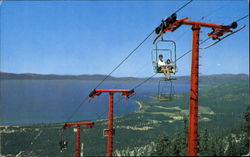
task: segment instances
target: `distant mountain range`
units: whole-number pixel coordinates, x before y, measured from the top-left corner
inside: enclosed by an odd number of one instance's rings
[[[33,80],[38,79],[43,80],[54,80],[61,79],[59,80],[68,79],[85,80],[100,80],[105,78],[107,76],[105,75],[66,75],[48,74],[42,74],[28,73],[24,73],[20,74],[12,73],[0,72],[0,79],[8,79],[6,80],[13,79],[22,79]],[[109,77],[112,78],[114,77]]]
[[[14,73],[0,72],[0,79],[3,80],[100,80],[104,79],[107,75],[98,75],[100,74],[92,75],[85,75],[87,74],[79,75],[66,75],[46,74],[42,74],[26,73],[18,74]],[[214,83],[219,82],[219,83],[235,81],[240,80],[249,80],[249,75],[245,74],[218,74],[214,75],[201,75],[200,78],[200,83]],[[145,80],[146,78],[126,77],[114,77],[110,76],[109,78],[108,76],[108,80],[125,81],[136,81]],[[176,82],[189,83],[190,81],[190,76],[176,76]],[[163,78],[156,77],[151,79],[151,81],[157,81]]]
[[[48,74],[42,74],[28,73],[24,73],[18,74],[14,73],[0,72],[0,79],[5,80],[26,80],[100,80],[104,79],[107,75],[96,74],[92,75],[87,74],[77,75],[66,75]],[[128,80],[137,79],[141,79],[143,78],[125,77],[114,77],[110,76],[109,78],[108,76],[108,80]]]

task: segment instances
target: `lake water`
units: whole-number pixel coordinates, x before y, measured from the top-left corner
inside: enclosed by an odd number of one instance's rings
[[[89,93],[100,81],[70,80],[1,80],[0,111],[0,125],[23,125],[47,123],[65,122]],[[70,121],[90,120],[94,120],[98,117],[103,118],[107,117],[108,103],[108,93],[103,94],[93,99],[89,102],[84,103],[74,115]],[[157,94],[158,86],[158,82],[149,82],[137,88],[135,96],[125,101],[125,99],[114,105],[114,115],[121,115],[138,110],[138,106],[134,101],[138,99],[148,99],[148,95]],[[141,82],[140,81],[107,81],[98,89],[131,89]],[[185,92],[189,92],[189,84],[178,84],[180,83],[174,85],[175,89],[175,93]],[[116,93],[114,102],[120,99],[120,95]]]

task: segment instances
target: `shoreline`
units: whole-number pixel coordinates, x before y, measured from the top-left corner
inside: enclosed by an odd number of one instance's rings
[[[143,104],[138,100],[136,100],[135,103],[139,106],[138,111],[139,111],[143,108]]]

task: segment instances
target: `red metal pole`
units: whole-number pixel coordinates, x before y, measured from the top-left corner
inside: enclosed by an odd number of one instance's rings
[[[123,93],[120,95],[126,97],[128,97],[127,98],[133,94],[134,92],[134,90],[130,90],[112,89],[107,90],[103,89],[94,89],[89,95],[90,98],[93,98],[100,95],[103,92],[108,92],[109,94],[109,112],[108,129],[108,140],[107,155],[108,157],[112,157],[113,147],[113,137],[114,133],[113,124],[113,109],[114,93],[119,92]]]
[[[76,157],[80,157],[80,125],[77,125],[77,130],[76,135],[77,133],[76,138],[76,150],[75,155]]]
[[[113,147],[113,102],[114,94],[115,93],[111,92],[109,94],[109,115],[108,130],[108,151],[107,155],[108,157],[112,157]]]
[[[197,156],[197,151],[198,131],[198,92],[199,64],[199,41],[200,25],[196,25],[196,24],[192,26],[193,34],[192,53],[192,57],[191,76],[191,84],[190,99],[190,103],[189,124],[189,128],[188,147],[188,156]]]
[[[179,20],[177,20],[171,24],[167,27],[157,36],[153,42],[154,43],[163,33],[168,32],[172,32],[174,31],[182,25],[192,25],[193,34],[192,53],[192,57],[191,78],[191,82],[190,101],[189,124],[188,145],[188,156],[197,156],[198,148],[197,143],[198,145],[198,100],[199,68],[199,38],[200,28],[203,27],[213,28],[213,31],[207,35],[215,39],[218,39],[226,33],[231,32],[236,26],[237,28],[237,23],[235,22],[230,25],[221,25],[209,23],[199,22],[195,21],[191,21],[185,20],[188,18],[183,18]]]

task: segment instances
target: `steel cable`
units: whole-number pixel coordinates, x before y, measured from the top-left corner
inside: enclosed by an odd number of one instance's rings
[[[140,44],[127,55],[113,70],[101,81],[100,81],[94,89],[98,88],[109,76],[110,78],[110,75],[120,67],[132,54],[145,42],[154,32],[154,30],[141,42],[140,43]],[[74,111],[69,117],[67,120],[67,122],[71,120],[71,119],[74,115],[89,98],[87,95],[84,100],[83,102],[82,100],[82,104],[81,102]],[[174,13],[176,13],[183,9],[184,8],[194,0],[191,0],[185,4],[175,11]],[[141,83],[138,87],[137,86],[134,88],[138,88],[140,86],[145,82],[152,78],[152,77],[157,74],[154,74],[154,75],[150,77]]]

